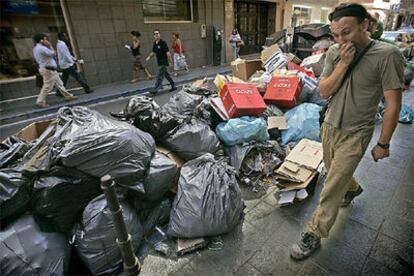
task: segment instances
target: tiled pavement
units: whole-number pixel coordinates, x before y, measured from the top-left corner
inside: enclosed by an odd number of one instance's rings
[[[365,191],[354,202],[352,206],[341,210],[329,238],[323,240],[321,249],[305,261],[297,262],[290,259],[289,254],[290,247],[298,238],[316,206],[322,185],[318,185],[316,193],[313,197],[293,206],[281,208],[277,206],[273,188],[262,194],[256,194],[242,187],[246,208],[244,221],[232,232],[222,236],[224,244],[222,250],[215,251],[206,249],[181,257],[164,257],[151,250],[142,256],[143,266],[142,275],[361,275],[387,275],[402,274],[413,275],[414,227],[414,125],[399,124],[393,138],[391,148],[391,157],[376,163],[372,160],[369,150],[362,160],[355,174]],[[414,108],[414,89],[404,94],[404,102]],[[369,148],[376,142],[382,126],[378,125]]]

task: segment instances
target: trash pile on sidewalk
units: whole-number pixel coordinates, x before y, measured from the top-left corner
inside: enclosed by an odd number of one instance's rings
[[[175,254],[187,252],[208,244],[210,238],[230,232],[242,220],[244,205],[239,185],[245,185],[256,192],[274,185],[279,186],[279,204],[284,205],[294,203],[294,199],[303,200],[312,192],[322,166],[322,149],[319,140],[319,111],[326,102],[320,98],[317,87],[324,54],[312,56],[302,61],[291,55],[283,54],[276,45],[262,51],[261,60],[247,61],[239,60],[232,64],[233,76],[217,75],[214,81],[218,89],[212,89],[207,80],[200,80],[186,86],[161,107],[151,98],[144,96],[132,96],[121,113],[111,113],[117,120],[106,117],[85,107],[61,108],[55,120],[34,123],[4,141],[0,148],[0,215],[2,230],[0,234],[0,265],[4,274],[35,274],[68,273],[73,255],[77,256],[89,273],[98,274],[117,273],[122,269],[122,257],[117,246],[113,223],[100,187],[100,178],[108,173],[113,178],[134,249],[138,250],[143,240],[152,241],[156,251],[168,256],[173,250],[167,240],[177,237],[178,249]],[[212,247],[217,247],[217,241],[213,239]]]

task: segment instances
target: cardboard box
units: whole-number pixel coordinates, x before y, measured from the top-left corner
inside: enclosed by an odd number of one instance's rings
[[[259,117],[266,109],[266,105],[262,97],[259,93],[255,85],[251,84],[232,83],[228,83],[224,85],[224,86],[220,94],[225,108],[230,118],[245,116],[254,116]]]
[[[164,147],[156,145],[156,150],[165,155],[169,158],[176,163],[177,167],[177,172],[176,176],[174,180],[174,183],[170,191],[176,194],[178,190],[178,182],[181,168],[185,162],[185,161],[180,158],[177,154],[170,150]]]
[[[298,65],[302,62],[302,60],[298,58],[298,57],[291,53],[288,53],[288,61],[294,63]]]
[[[295,106],[298,98],[302,89],[302,83],[300,77],[273,77],[267,88],[263,99],[267,102],[273,103],[280,107],[287,108],[291,108]]]
[[[279,53],[281,53],[281,51],[278,45],[276,44],[273,45],[268,47],[262,50],[261,55],[261,62],[262,60],[263,64],[267,62],[265,61],[268,61],[268,59]]]
[[[41,135],[54,120],[47,120],[43,121],[40,121],[32,123],[22,129],[16,134],[14,135],[26,141],[31,141],[40,137]]]
[[[260,59],[250,60],[239,59],[237,60],[232,62],[231,65],[232,72],[233,76],[238,78],[244,81],[248,81],[249,78],[257,71],[262,69],[262,63]]]
[[[302,139],[293,149],[286,158],[285,160],[295,163],[315,171],[317,170],[323,158],[323,153],[322,144],[319,142],[307,139]]]
[[[269,116],[267,120],[268,130],[275,129],[284,130],[288,129],[288,126],[286,120],[284,116]]]
[[[312,70],[307,69],[302,67],[301,66],[296,64],[292,62],[289,62],[288,65],[288,69],[291,70],[298,70],[296,71],[301,72],[314,79],[316,79],[315,75]]]
[[[319,77],[321,74],[323,70],[324,64],[324,54],[321,54],[317,55],[313,55],[306,58],[303,61],[300,65],[302,67],[308,68],[312,68],[313,72],[314,72],[315,76]]]
[[[210,98],[210,104],[211,106],[216,112],[220,117],[222,119],[226,121],[230,119],[229,115],[228,114],[220,97],[213,97],[215,98]]]

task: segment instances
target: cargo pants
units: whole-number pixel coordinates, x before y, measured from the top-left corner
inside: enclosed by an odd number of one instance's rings
[[[321,134],[323,149],[323,159],[327,170],[327,174],[323,189],[320,195],[319,203],[311,219],[308,224],[308,230],[319,237],[324,238],[328,236],[329,232],[335,221],[342,201],[347,191],[356,191],[359,186],[358,182],[354,179],[353,175],[357,167],[365,152],[372,137],[372,131],[353,134],[349,134],[328,124],[323,123],[321,130]]]

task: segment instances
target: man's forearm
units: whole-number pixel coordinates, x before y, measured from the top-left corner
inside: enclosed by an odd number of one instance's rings
[[[321,80],[319,86],[320,96],[323,98],[328,98],[336,93],[337,91],[340,87],[345,76],[348,66],[340,61],[333,71],[331,75]]]
[[[396,127],[398,122],[400,109],[402,104],[394,103],[388,106],[387,105],[383,118],[383,124],[380,137],[378,141],[378,142],[382,144],[386,144],[390,143],[391,138]]]

